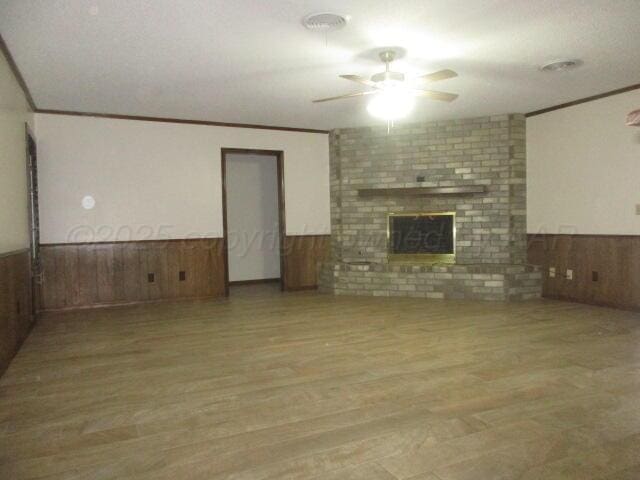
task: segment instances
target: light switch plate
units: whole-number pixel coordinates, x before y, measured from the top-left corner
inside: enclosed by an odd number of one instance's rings
[[[567,269],[566,274],[566,279],[569,280],[573,280],[573,270],[569,269]]]
[[[550,267],[549,270],[549,277],[551,278],[555,278],[556,274],[556,270],[555,267]]]

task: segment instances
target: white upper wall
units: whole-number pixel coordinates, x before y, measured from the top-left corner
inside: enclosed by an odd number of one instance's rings
[[[640,203],[640,128],[624,126],[627,113],[640,107],[640,89],[629,92],[527,118],[527,233],[626,234],[640,235],[640,215],[636,215],[636,205]]]
[[[26,149],[25,122],[32,122],[32,116],[27,101],[4,56],[0,53],[0,211],[0,254],[29,247],[27,178],[26,169]]]
[[[39,155],[41,243],[56,243],[222,236],[221,147],[284,150],[284,167],[287,234],[330,234],[329,199],[329,157],[328,136],[324,134],[252,129],[43,114],[36,114],[35,118]],[[95,198],[95,207],[89,211],[82,208],[81,201],[87,194]]]

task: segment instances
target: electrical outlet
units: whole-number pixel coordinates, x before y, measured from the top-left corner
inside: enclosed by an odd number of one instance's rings
[[[154,283],[155,281],[155,274],[153,273],[148,273],[148,283]]]
[[[185,281],[186,279],[186,272],[184,271],[180,271],[179,274],[179,281]]]
[[[573,270],[569,269],[567,269],[566,272],[566,279],[569,280],[573,280]]]
[[[549,277],[551,278],[555,278],[556,276],[556,271],[555,267],[550,267],[549,270]]]

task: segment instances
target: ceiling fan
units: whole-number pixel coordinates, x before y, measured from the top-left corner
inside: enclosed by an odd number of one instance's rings
[[[366,91],[332,97],[313,100],[314,103],[318,103],[361,96],[376,95],[368,107],[368,111],[374,116],[389,120],[394,120],[405,116],[410,110],[413,105],[415,97],[424,97],[435,100],[450,102],[458,98],[457,94],[428,90],[417,88],[407,81],[404,73],[391,71],[390,65],[395,58],[395,50],[386,50],[379,53],[381,61],[385,64],[385,71],[373,75],[370,80],[357,75],[340,75],[341,78],[356,82],[372,88]],[[434,82],[456,77],[457,73],[449,69],[445,69],[418,77],[418,81],[429,82]]]

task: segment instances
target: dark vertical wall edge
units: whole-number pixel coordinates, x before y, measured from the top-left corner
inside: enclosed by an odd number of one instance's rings
[[[3,374],[27,337],[32,326],[34,318],[31,313],[31,304],[32,300],[31,291],[30,250],[24,249],[19,251],[0,254],[0,309],[0,376]]]

